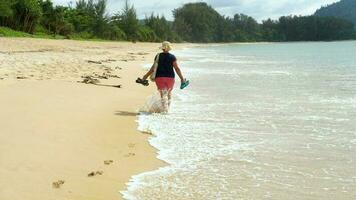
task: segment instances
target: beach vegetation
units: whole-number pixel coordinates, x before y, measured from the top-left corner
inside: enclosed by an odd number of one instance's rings
[[[323,41],[356,39],[356,31],[353,23],[346,18],[336,16],[322,15],[329,9],[323,8],[317,11],[318,15],[304,16],[284,16],[275,20],[269,19],[258,22],[253,17],[243,14],[236,14],[232,16],[223,16],[211,6],[203,2],[185,4],[173,11],[174,21],[169,21],[165,17],[153,13],[144,19],[138,19],[137,12],[133,4],[126,0],[122,9],[113,15],[107,13],[107,0],[79,0],[66,6],[53,5],[52,0],[0,0],[0,26],[8,28],[2,28],[3,36],[15,36],[76,39],[91,40],[101,40],[155,42],[160,42],[166,40],[174,42],[197,42],[201,43],[218,42],[250,42],[271,41],[275,42],[292,41]],[[346,5],[354,5],[350,0],[341,0]],[[341,14],[338,4],[331,4],[332,9],[337,8]],[[347,14],[353,8],[343,8]]]
[[[153,12],[150,16],[146,16],[146,18],[143,22],[143,24],[150,28],[153,32],[155,34],[155,38],[153,41],[157,42],[164,41],[174,41],[179,42],[180,40],[179,36],[173,31],[173,23],[168,21],[164,16],[155,15]]]
[[[40,19],[42,15],[42,10],[37,0],[0,0],[0,26],[6,26],[15,30],[33,34],[36,26]]]
[[[184,5],[180,8],[174,9],[173,13],[175,20],[179,22],[174,24],[175,30],[178,31],[179,36],[181,36],[183,40],[187,41],[202,42],[215,42],[215,36],[218,35],[218,30],[217,28],[221,17],[219,13],[206,3],[201,2],[199,3],[189,3]],[[183,31],[181,32],[178,30],[182,30],[186,28],[190,31]]]
[[[156,42],[158,41],[157,37],[158,38],[156,34],[150,27],[146,26],[140,26],[138,30],[137,31],[137,40],[143,42]]]
[[[6,27],[1,27],[0,25],[0,36],[9,37],[33,37],[33,35],[31,34],[19,31],[16,31],[10,28]]]
[[[132,4],[131,6],[128,0],[126,0],[125,3],[124,7],[121,12],[116,13],[112,19],[112,23],[116,26],[120,28],[125,33],[128,40],[135,41],[139,39],[138,37],[139,25],[139,19],[138,21],[136,10]]]

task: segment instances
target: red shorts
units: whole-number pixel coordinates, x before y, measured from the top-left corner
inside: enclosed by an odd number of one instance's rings
[[[157,86],[158,90],[172,90],[174,86],[175,80],[174,78],[168,77],[157,77],[155,80],[155,82]]]

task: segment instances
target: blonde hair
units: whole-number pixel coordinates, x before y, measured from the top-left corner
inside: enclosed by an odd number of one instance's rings
[[[172,46],[170,42],[169,41],[165,41],[161,44],[163,45],[159,48],[166,51],[168,51],[172,50]]]

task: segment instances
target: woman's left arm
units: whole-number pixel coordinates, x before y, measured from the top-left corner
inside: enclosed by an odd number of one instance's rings
[[[182,83],[184,82],[184,78],[180,69],[177,63],[177,62],[176,60],[173,64],[173,66],[180,79]]]

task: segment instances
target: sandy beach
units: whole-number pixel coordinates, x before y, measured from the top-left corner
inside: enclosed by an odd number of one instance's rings
[[[159,44],[114,42],[90,42],[80,41],[13,38],[0,38],[0,200],[40,200],[58,199],[89,200],[100,199],[104,200],[121,199],[120,191],[124,190],[128,181],[132,175],[152,170],[165,164],[156,158],[156,153],[146,140],[151,136],[137,132],[136,112],[155,88],[152,83],[148,88],[136,84],[134,80],[143,74],[142,64],[151,62]],[[98,85],[81,83],[88,83],[94,82]]]

